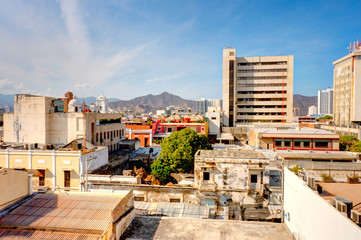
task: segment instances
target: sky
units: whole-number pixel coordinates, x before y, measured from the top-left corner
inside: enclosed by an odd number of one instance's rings
[[[332,62],[348,54],[349,43],[355,41],[360,37],[361,17],[360,13],[361,1],[334,0],[320,1],[266,1],[254,0],[250,1],[172,0],[106,0],[60,0],[56,1],[34,0],[0,0],[0,93],[4,94],[25,93],[59,97],[69,90],[82,97],[97,96],[102,92],[105,96],[127,100],[147,94],[159,94],[165,91],[175,94],[187,99],[212,98],[222,98],[222,52],[224,47],[231,45],[235,48],[237,57],[280,55],[294,55],[294,93],[309,96],[317,96],[317,90],[333,86],[333,67]]]

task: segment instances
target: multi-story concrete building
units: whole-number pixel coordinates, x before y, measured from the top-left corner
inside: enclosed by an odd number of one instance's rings
[[[313,105],[309,107],[308,110],[308,116],[316,115],[317,113],[317,107]]]
[[[333,113],[333,89],[331,88],[329,88],[325,90],[319,90],[318,93],[318,115],[332,115]]]
[[[20,94],[14,96],[14,113],[4,113],[4,141],[8,143],[17,144],[35,144],[39,146],[51,144],[56,145],[64,145],[75,139],[81,138],[85,135],[88,142],[98,146],[107,146],[110,152],[119,149],[119,140],[125,139],[125,125],[121,121],[121,115],[113,113],[100,113],[85,111],[81,112],[81,104],[75,97],[69,103],[68,112],[57,112],[55,106],[55,98],[31,95],[27,94]]]
[[[334,104],[334,121],[335,125],[348,127],[354,125],[360,125],[361,121],[361,74],[361,43],[357,41],[357,42],[352,45],[350,43],[350,53],[347,55],[333,62],[334,68],[334,96],[333,100]]]
[[[227,48],[223,50],[223,103],[224,119],[223,124],[226,126],[234,126],[240,123],[275,122],[283,122],[292,123],[293,98],[293,55],[283,56],[240,57],[236,57],[236,49],[232,48]]]
[[[196,112],[197,112],[202,115],[205,115],[207,111],[208,112],[221,112],[222,99],[208,99],[202,98],[196,101]]]

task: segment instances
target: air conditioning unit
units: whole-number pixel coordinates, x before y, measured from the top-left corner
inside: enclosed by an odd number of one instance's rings
[[[361,213],[359,211],[355,210],[351,210],[351,218],[355,223],[360,224],[361,224]]]
[[[313,177],[307,177],[307,184],[310,188],[315,189],[316,187],[315,182],[315,178]]]
[[[346,213],[349,218],[351,215],[351,210],[353,207],[353,202],[350,200],[344,197],[342,197],[336,196],[338,197],[333,197],[332,201],[332,205],[339,211],[342,213]]]
[[[347,205],[344,203],[340,201],[337,201],[336,199],[336,209],[342,213],[346,213],[347,215]]]

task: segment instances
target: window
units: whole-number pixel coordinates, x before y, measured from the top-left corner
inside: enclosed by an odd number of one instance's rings
[[[169,127],[167,132],[172,132],[172,128],[170,127]]]
[[[99,133],[96,133],[96,142],[100,141],[99,140]]]
[[[255,174],[251,174],[251,183],[257,183],[257,175]]]
[[[301,141],[294,141],[294,147],[301,147]]]
[[[203,180],[206,181],[210,180],[210,173],[208,172],[203,172]]]
[[[290,140],[286,140],[284,143],[284,146],[287,147],[291,147],[291,141]]]
[[[39,174],[40,174],[39,177],[39,186],[45,186],[45,170],[38,170]]]
[[[275,146],[278,147],[282,147],[282,141],[278,140],[275,141]]]
[[[64,187],[68,187],[68,188],[70,187],[70,183],[71,179],[70,171],[64,171]]]
[[[304,142],[304,147],[307,148],[305,147],[309,148],[310,146],[310,142],[308,141],[306,142]]]
[[[234,56],[234,52],[229,52],[229,56]]]
[[[330,142],[322,141],[315,141],[315,147],[318,148],[328,148],[328,143]]]

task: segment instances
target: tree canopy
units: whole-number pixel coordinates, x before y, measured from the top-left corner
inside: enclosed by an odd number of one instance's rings
[[[333,119],[333,117],[329,115],[325,115],[325,116],[318,118],[321,119]]]
[[[355,137],[351,135],[347,135],[345,136],[341,136],[339,142],[339,147],[341,151],[349,151],[352,145],[354,145],[357,141],[358,143],[358,139]]]
[[[187,128],[180,131],[174,132],[166,139],[162,140],[161,147],[161,151],[158,157],[151,166],[152,170],[151,174],[156,178],[160,180],[163,184],[170,181],[170,173],[189,173],[193,171],[194,165],[194,156],[196,152],[200,149],[213,149],[207,138],[204,134],[198,134],[193,130]]]

